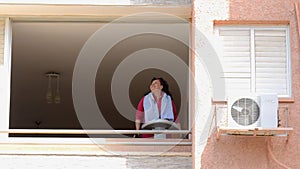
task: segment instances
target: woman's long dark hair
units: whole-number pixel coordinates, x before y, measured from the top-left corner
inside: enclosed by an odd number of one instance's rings
[[[173,99],[171,92],[170,94],[169,87],[167,81],[162,78],[163,77],[160,77],[156,78],[158,77],[153,77],[151,80],[150,84],[152,84],[153,81],[158,80],[159,80],[161,85],[163,86],[162,91],[164,92],[171,97],[172,101]],[[145,95],[146,95],[152,91],[148,91]]]

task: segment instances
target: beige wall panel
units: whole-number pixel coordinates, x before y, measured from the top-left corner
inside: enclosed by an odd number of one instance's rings
[[[1,18],[0,19],[0,65],[3,65],[4,61],[4,36],[5,20]]]

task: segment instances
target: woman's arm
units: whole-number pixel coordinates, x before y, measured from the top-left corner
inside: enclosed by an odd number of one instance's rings
[[[172,107],[174,119],[174,122],[177,122],[178,120],[178,116],[176,106],[173,100],[172,101]]]
[[[178,116],[176,106],[173,100],[172,101],[172,106],[174,118],[174,122],[178,125],[179,129],[181,129],[180,121]]]
[[[137,107],[136,116],[135,124],[136,130],[139,130],[140,129],[140,125],[142,121],[143,123],[144,115],[144,108],[143,106],[144,96],[140,101]]]

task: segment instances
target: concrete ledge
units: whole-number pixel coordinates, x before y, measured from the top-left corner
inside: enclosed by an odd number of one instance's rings
[[[156,145],[148,146],[116,145],[112,146],[104,145],[81,145],[59,144],[23,144],[19,143],[11,144],[5,144],[1,143],[0,146],[0,155],[54,155],[85,156],[179,156],[188,157],[192,155],[191,150],[191,146],[154,146]]]

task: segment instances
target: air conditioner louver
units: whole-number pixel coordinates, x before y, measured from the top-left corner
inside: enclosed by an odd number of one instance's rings
[[[248,126],[253,124],[258,121],[260,115],[260,111],[259,106],[256,102],[255,100],[248,98],[241,98],[234,102],[231,107],[231,116],[234,121],[238,124],[244,126]]]

